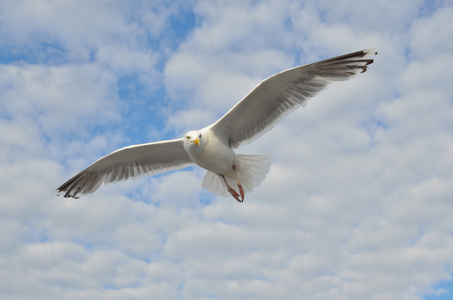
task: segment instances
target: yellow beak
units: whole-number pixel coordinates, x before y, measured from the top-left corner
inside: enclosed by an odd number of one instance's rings
[[[192,142],[199,146],[200,144],[200,142],[198,138],[194,138],[196,139],[190,142]]]

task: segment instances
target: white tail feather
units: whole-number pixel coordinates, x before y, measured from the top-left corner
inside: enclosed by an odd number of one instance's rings
[[[270,169],[271,159],[270,154],[254,155],[245,155],[239,154],[237,157],[239,164],[237,171],[239,181],[242,185],[245,193],[250,193],[255,187],[259,186],[266,176]],[[223,196],[228,196],[231,194],[227,191],[227,187],[222,177],[212,172],[207,171],[202,183],[202,187],[213,193]],[[237,191],[236,177],[234,171],[229,172],[225,177],[229,185]]]

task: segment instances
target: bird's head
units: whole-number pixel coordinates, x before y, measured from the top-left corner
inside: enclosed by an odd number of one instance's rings
[[[184,148],[185,148],[187,152],[192,153],[200,151],[203,149],[205,139],[200,131],[188,131],[190,132],[186,133],[183,139],[184,144]]]

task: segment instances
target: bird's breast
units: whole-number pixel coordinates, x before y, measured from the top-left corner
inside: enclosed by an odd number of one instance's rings
[[[219,141],[210,141],[204,145],[203,150],[197,153],[189,153],[189,155],[195,163],[201,167],[214,173],[223,175],[228,174],[236,163],[236,155],[233,150]]]

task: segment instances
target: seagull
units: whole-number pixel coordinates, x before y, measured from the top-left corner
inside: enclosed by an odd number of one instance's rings
[[[306,104],[308,100],[326,88],[331,82],[348,80],[366,71],[368,66],[374,61],[371,57],[378,53],[374,49],[367,49],[305,65],[296,67],[280,72],[264,80],[216,122],[202,129],[187,132],[182,138],[129,146],[115,151],[101,158],[73,177],[56,189],[57,196],[64,192],[64,197],[77,198],[81,195],[95,192],[101,185],[125,180],[143,175],[153,175],[197,165],[207,170],[201,186],[214,194],[224,196],[230,195],[239,202],[244,202],[245,193],[249,193],[263,181],[270,169],[270,154],[252,155],[235,154],[234,150],[243,144],[253,141],[275,126],[277,122],[289,113]]]

